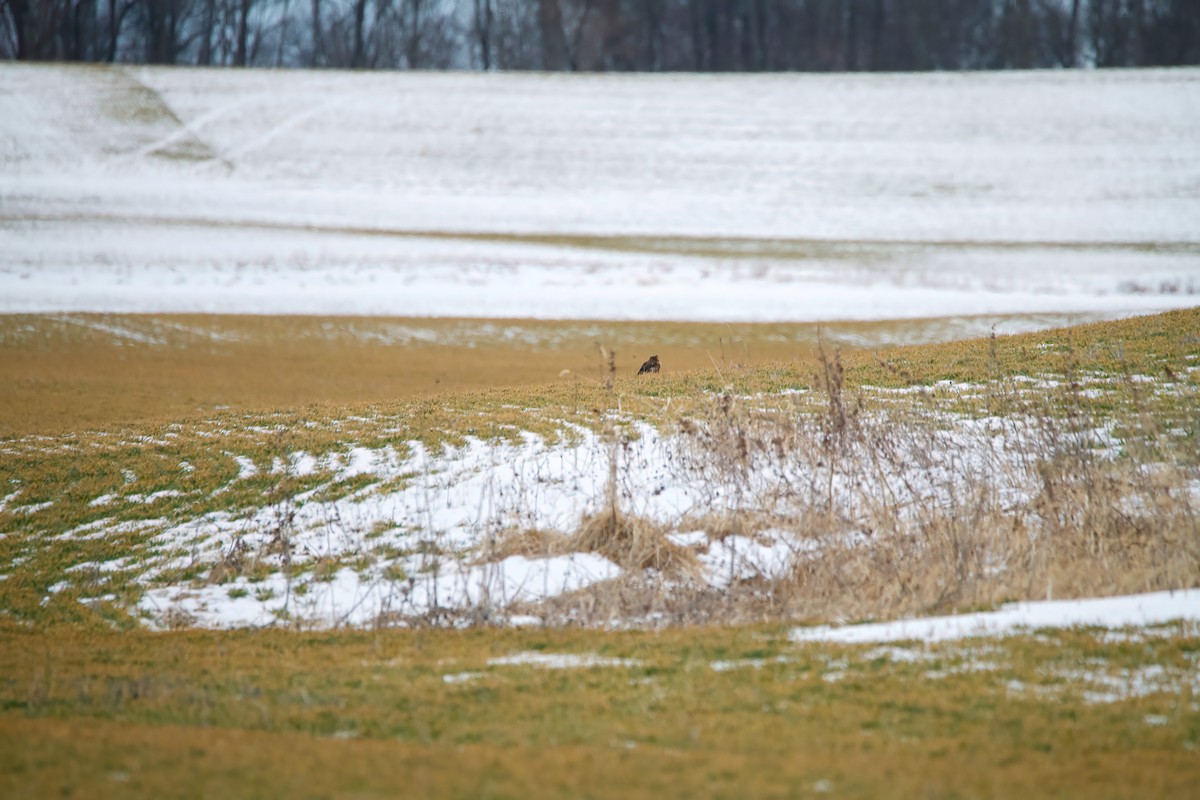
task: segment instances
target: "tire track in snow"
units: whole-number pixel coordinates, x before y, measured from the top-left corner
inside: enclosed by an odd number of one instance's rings
[[[237,101],[215,108],[188,122],[181,122],[179,128],[127,155],[125,160],[135,160],[147,157],[162,149],[190,137],[211,153],[213,159],[231,167],[233,166],[227,159],[219,154],[214,147],[200,137],[199,130],[222,118],[230,115],[254,103],[259,102],[259,97],[250,96]]]
[[[186,123],[178,116],[157,89],[138,78],[132,70],[122,69],[112,73],[130,86],[126,91],[129,96],[140,95],[142,106],[152,108],[157,118],[168,122],[173,127],[164,134],[158,135],[148,143],[120,157],[117,163],[123,164],[144,159],[152,155],[170,159],[198,160],[205,163],[215,160],[219,162],[224,161],[207,142],[197,134],[198,120]],[[250,98],[246,98],[243,102],[248,102]]]
[[[279,135],[299,126],[320,115],[345,103],[346,98],[340,97],[304,111],[299,112],[288,117],[259,136],[226,154],[226,158],[231,162],[240,157],[268,143]]]

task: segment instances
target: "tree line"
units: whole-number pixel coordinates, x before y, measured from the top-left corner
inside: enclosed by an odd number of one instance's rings
[[[1200,64],[1200,0],[0,0],[0,59],[270,67],[588,71],[885,71],[1150,66]]]

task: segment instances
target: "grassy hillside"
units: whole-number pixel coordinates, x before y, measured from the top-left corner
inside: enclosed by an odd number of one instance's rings
[[[591,402],[607,374],[598,346],[617,352],[617,377],[629,377],[653,350],[667,367],[652,387],[652,395],[682,397],[699,385],[733,384],[762,391],[811,385],[819,347],[842,349],[849,383],[895,387],[947,380],[978,381],[1014,374],[1030,375],[1071,369],[1116,371],[1185,368],[1194,349],[1195,310],[1005,338],[1003,348],[979,338],[926,347],[896,348],[887,342],[915,338],[952,339],[968,328],[965,320],[913,320],[872,323],[756,324],[553,322],[533,320],[487,320],[149,315],[0,315],[0,435],[53,434],[219,418],[223,412],[267,412],[333,403],[350,410],[360,403],[383,404],[424,396],[459,405],[467,394],[497,392],[525,407],[537,407],[567,392]],[[645,385],[634,382],[623,393],[635,398],[647,394]]]
[[[267,411],[237,410],[91,429],[80,416],[73,431],[5,437],[0,462],[0,793],[7,797],[118,794],[125,797],[280,796],[346,797],[979,796],[1185,796],[1200,781],[1196,629],[1184,624],[1130,632],[1076,630],[925,646],[846,646],[792,643],[780,622],[984,605],[1029,593],[1092,593],[1194,584],[1200,558],[1194,498],[1200,370],[1200,311],[1192,311],[1012,337],[715,368],[634,379],[595,363],[560,381],[372,402],[335,402]],[[846,477],[892,444],[909,460],[953,420],[1020,420],[1005,443],[1026,442],[1044,486],[1024,510],[979,504],[1005,480],[998,474],[939,518],[936,504],[914,499],[918,522],[886,505],[877,511],[905,535],[849,542],[781,580],[738,584],[726,602],[702,591],[678,596],[694,619],[760,621],[752,625],[607,631],[602,628],[429,628],[305,631],[284,623],[251,631],[140,631],[129,611],[158,579],[251,593],[275,566],[253,553],[144,578],[144,567],[159,558],[164,527],[216,510],[251,525],[262,507],[286,509],[308,490],[327,501],[361,492],[387,493],[409,479],[270,471],[288,453],[345,453],[350,447],[438,448],[476,437],[514,440],[522,430],[568,439],[567,423],[611,435],[613,421],[637,418],[696,442],[709,461],[737,466],[739,452],[768,434],[813,449],[811,467]],[[658,609],[664,620],[680,610],[659,596],[669,584],[623,579],[550,601],[568,613]],[[816,542],[830,548],[843,530],[818,514],[803,518]],[[753,541],[754,516],[712,521],[740,526]],[[1035,523],[1046,551],[1021,549]],[[147,418],[170,413],[168,406],[133,403]],[[360,549],[346,559],[399,557]],[[1071,444],[1099,441],[1107,456]],[[319,584],[322,564],[302,567]],[[1116,438],[1079,437],[1099,428]]]
[[[1172,587],[1191,573],[1198,551],[1188,482],[1200,461],[1196,442],[1200,310],[1026,335],[793,361],[636,377],[607,374],[601,362],[551,383],[456,392],[370,403],[335,402],[265,411],[219,411],[203,417],[10,437],[2,442],[0,528],[0,597],[10,616],[31,621],[122,621],[146,587],[140,576],[150,563],[177,563],[157,580],[219,580],[209,556],[196,562],[196,543],[164,542],[161,532],[198,519],[197,533],[230,529],[213,540],[228,550],[248,532],[271,527],[270,514],[317,512],[313,536],[324,537],[323,514],[365,513],[363,504],[427,480],[403,471],[346,473],[343,467],[359,447],[404,463],[415,445],[438,449],[474,440],[518,442],[530,431],[550,443],[574,439],[581,428],[614,437],[613,420],[644,421],[681,441],[692,473],[718,493],[736,490],[753,476],[778,476],[755,507],[719,510],[706,517],[658,521],[655,536],[703,528],[712,540],[779,529],[845,552],[865,577],[808,575],[802,582],[812,594],[768,601],[769,613],[821,618],[853,598],[863,616],[953,607],[1043,593],[1057,574],[1058,591],[1107,592]],[[949,586],[962,585],[960,525],[969,525],[1017,548],[1003,557],[1027,563],[1005,580],[965,594],[936,589],[942,568],[913,564],[927,588],[917,592],[901,570],[892,589],[877,584],[875,566],[837,538],[876,527],[900,531],[918,507],[919,539],[945,543]],[[1004,430],[1006,456],[962,486],[930,484],[928,499],[905,498],[940,469],[923,458],[974,459],[944,430],[950,419],[992,418]],[[425,522],[388,516],[349,527],[362,542],[325,566],[381,569],[416,546]],[[1066,530],[1064,572],[1035,568],[1020,543],[1027,524]],[[1098,575],[1086,539],[1100,531],[1122,532]],[[256,555],[231,573],[254,581],[266,577]],[[314,460],[309,472],[280,469],[298,454]],[[844,487],[846,510],[832,511],[834,482]],[[888,473],[881,495],[869,488],[881,467]],[[257,392],[263,378],[247,369],[247,390]],[[117,374],[133,392],[140,371]],[[653,498],[633,486],[632,507]],[[1025,498],[1016,510],[1003,495],[1013,490]],[[475,504],[479,498],[446,496],[445,503]],[[946,490],[958,493],[951,507],[938,499]],[[1124,457],[1101,456],[1116,444]],[[547,540],[529,553],[546,556]],[[1148,517],[1130,516],[1129,502]]]
[[[617,352],[618,374],[628,377],[652,353],[660,355],[669,374],[811,360],[819,342],[849,350],[887,348],[895,342],[949,340],[1005,322],[1007,318],[945,319],[813,324],[598,322],[323,317],[60,314],[0,316],[0,435],[67,432],[206,418],[221,410],[258,412],[321,403],[356,404],[483,390],[499,386],[572,384],[604,377],[598,344]]]

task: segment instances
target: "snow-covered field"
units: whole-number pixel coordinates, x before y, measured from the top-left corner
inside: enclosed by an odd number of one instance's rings
[[[799,321],[1064,312],[1124,314],[1195,305],[1200,287],[1200,70],[848,76],[580,76],[103,69],[3,64],[0,75],[0,311],[172,311],[510,317]]]

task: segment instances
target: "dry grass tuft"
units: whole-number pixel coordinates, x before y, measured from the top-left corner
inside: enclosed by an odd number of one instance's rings
[[[511,528],[503,531],[484,547],[481,555],[474,563],[478,564],[493,563],[515,556],[530,558],[543,558],[555,556],[571,551],[570,541],[568,537],[556,531],[537,529],[523,529]]]
[[[701,568],[694,552],[671,542],[666,536],[667,529],[653,522],[617,511],[606,511],[585,518],[579,530],[570,540],[572,550],[597,553],[627,569],[653,569],[670,576],[683,577],[698,575]]]

